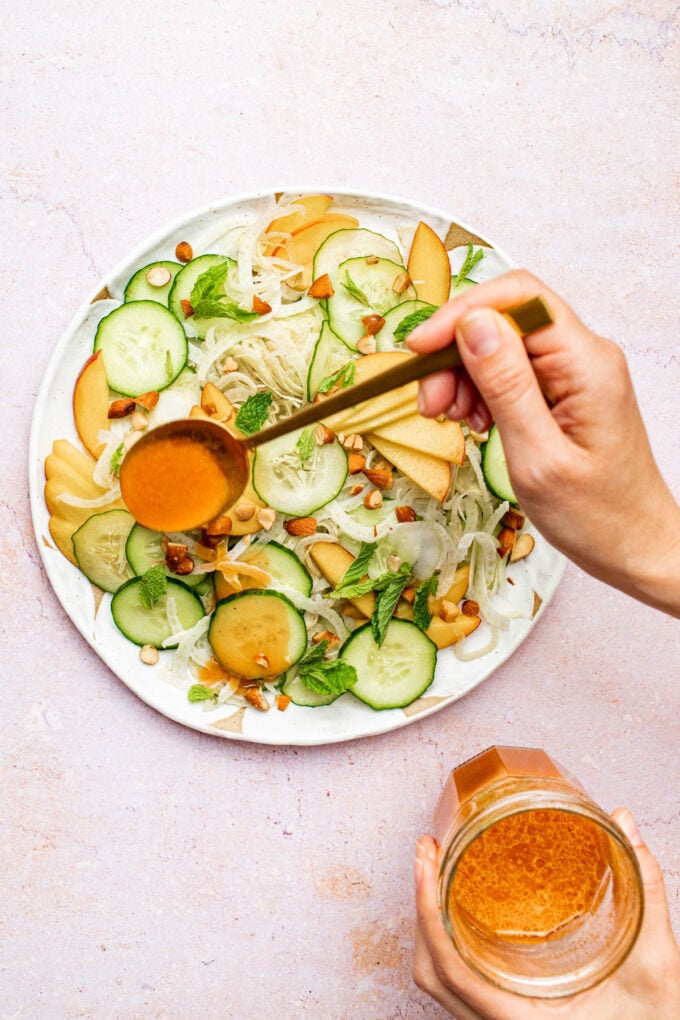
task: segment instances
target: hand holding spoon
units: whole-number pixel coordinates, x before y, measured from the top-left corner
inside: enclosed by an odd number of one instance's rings
[[[457,347],[453,344],[440,350],[411,358],[363,382],[343,390],[243,439],[237,439],[220,423],[206,419],[182,419],[159,426],[146,433],[128,452],[121,465],[120,481],[123,500],[138,523],[154,530],[167,532],[186,531],[206,524],[238,501],[249,479],[248,450],[425,376],[461,365]],[[552,324],[552,317],[542,298],[538,297],[504,312],[523,336]]]

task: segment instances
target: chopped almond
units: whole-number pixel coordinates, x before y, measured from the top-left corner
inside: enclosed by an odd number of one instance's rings
[[[453,602],[445,599],[441,601],[439,614],[446,623],[451,622],[461,614],[461,609]],[[467,615],[477,615],[475,614],[464,614]]]
[[[229,356],[224,359],[222,363],[221,370],[223,374],[228,374],[238,370],[238,363],[233,357]]]
[[[516,562],[525,558],[533,551],[535,545],[535,541],[532,535],[528,533],[524,533],[517,538],[515,545],[510,554],[510,562]]]
[[[315,443],[320,446],[329,444],[334,442],[335,438],[335,434],[323,424],[318,424],[315,429],[314,436]]]
[[[461,609],[463,615],[470,617],[478,616],[480,609],[479,603],[474,600],[467,600],[463,602]]]
[[[285,522],[284,527],[287,532],[296,537],[312,535],[316,532],[317,524],[316,518],[312,517],[306,517],[302,518],[296,518]]]
[[[415,588],[411,587],[407,587],[402,591],[401,598],[405,601],[410,605],[413,605],[415,600]]]
[[[348,470],[351,475],[361,472],[364,468],[366,463],[366,458],[361,454],[353,452],[349,454],[348,461]]]
[[[402,561],[400,557],[395,555],[391,555],[387,557],[387,567],[390,572],[396,573],[400,568],[402,564]]]
[[[291,702],[291,696],[283,694],[279,694],[276,698],[276,706],[279,711],[285,711],[288,707]]]
[[[335,292],[328,274],[324,274],[315,280],[307,291],[308,295],[318,299],[326,299],[334,296]]]
[[[517,530],[521,530],[525,523],[526,519],[526,515],[521,511],[511,507],[505,514],[502,519],[502,523],[508,527]]]
[[[148,410],[152,410],[158,403],[159,399],[159,395],[158,391],[149,391],[134,398],[136,404],[141,406]]]
[[[232,530],[232,523],[231,519],[228,515],[224,514],[216,518],[205,527],[205,534],[211,537],[214,537],[229,534]]]
[[[325,640],[328,642],[328,647],[332,648],[340,643],[340,639],[338,635],[328,630],[327,630],[315,635],[312,639],[312,643],[318,644]]]
[[[376,509],[382,506],[383,500],[382,494],[379,490],[375,489],[367,493],[363,500],[364,506],[368,509]]]
[[[363,491],[365,486],[362,484],[357,483],[350,488],[349,492],[351,496],[355,496],[359,494]]]
[[[184,314],[185,319],[193,316],[194,312],[193,307],[188,299],[180,299],[180,304]]]
[[[504,556],[509,552],[513,550],[516,542],[516,533],[514,529],[507,527],[503,527],[499,533],[497,539],[499,544],[498,551],[499,556]]]
[[[154,645],[146,644],[140,648],[139,656],[142,662],[148,665],[155,665],[159,660],[159,651]]]
[[[376,343],[373,336],[367,334],[360,339],[357,343],[356,348],[362,355],[367,355],[375,353],[376,349]]]
[[[356,452],[360,452],[363,448],[363,438],[358,433],[353,433],[344,437],[341,441],[344,448]]]
[[[373,255],[372,256],[368,256],[365,260],[366,264],[370,265],[374,265],[378,263],[379,262],[379,258],[377,256]]]
[[[254,656],[254,660],[255,664],[265,669],[269,668],[270,663],[268,658],[265,653],[261,652]]]
[[[160,266],[155,266],[146,271],[145,277],[150,286],[158,288],[165,286],[171,279],[171,273],[166,267]]]
[[[177,244],[175,251],[176,258],[181,262],[188,263],[193,257],[193,250],[191,245],[186,241],[182,241]]]
[[[267,712],[270,708],[269,703],[262,692],[259,688],[248,688],[243,693],[245,700],[253,707],[260,711]]]
[[[148,417],[140,411],[135,410],[131,416],[130,421],[132,428],[138,431],[143,431],[148,428]]]
[[[377,334],[385,325],[385,319],[381,316],[377,314],[370,314],[362,318],[362,323],[368,335],[373,336]]]
[[[261,315],[267,314],[272,311],[271,305],[267,302],[262,300],[257,295],[253,295],[253,311]]]
[[[393,282],[392,289],[395,294],[403,294],[412,285],[412,281],[408,273],[405,272],[398,275]]]
[[[233,510],[233,514],[239,521],[244,522],[252,519],[255,513],[256,509],[254,504],[248,502],[244,502],[236,505]]]
[[[135,408],[135,402],[133,399],[123,398],[112,401],[108,410],[108,419],[118,419],[126,417],[134,412]]]
[[[416,517],[415,508],[405,505],[396,508],[395,514],[398,522],[402,523],[415,521]]]
[[[369,482],[374,485],[377,489],[383,490],[390,489],[394,483],[394,477],[392,471],[387,469],[376,469],[365,469],[364,473]]]
[[[270,530],[274,523],[276,518],[276,512],[270,508],[261,508],[256,511],[255,517],[258,523],[262,526],[264,530]]]
[[[172,568],[172,572],[178,575],[183,576],[187,575],[193,572],[195,566],[194,562],[190,557],[186,556],[175,566]]]

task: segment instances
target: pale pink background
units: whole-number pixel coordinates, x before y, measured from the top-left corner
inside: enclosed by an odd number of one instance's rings
[[[170,219],[225,195],[303,181],[401,194],[457,213],[563,292],[593,327],[619,340],[628,355],[656,455],[676,494],[680,489],[678,445],[677,158],[678,15],[665,0],[573,4],[550,0],[385,0],[335,2],[90,2],[7,4],[2,81],[2,460],[0,523],[3,645],[0,844],[0,1020],[87,1018],[391,1020],[441,1017],[442,1011],[411,983],[413,843],[428,826],[447,768],[493,742],[538,744],[557,756],[607,808],[629,803],[666,872],[674,920],[680,929],[679,625],[570,569],[553,605],[524,646],[494,677],[456,706],[391,735],[314,750],[272,749],[201,736],[152,713],[103,666],[66,618],[42,571],[29,517],[26,489],[27,441],[35,394],[57,338],[95,282],[136,243]],[[645,544],[644,520],[630,520]]]

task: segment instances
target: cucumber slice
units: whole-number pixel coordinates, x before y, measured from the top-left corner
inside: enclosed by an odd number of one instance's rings
[[[424,309],[430,309],[434,311],[436,306],[420,300],[409,300],[401,303],[392,308],[384,314],[385,324],[376,335],[376,351],[401,350],[406,350],[405,341],[395,339],[394,330],[409,316],[415,312]]]
[[[409,621],[392,618],[388,624],[384,641],[380,648],[374,641],[370,623],[360,626],[344,644],[340,654],[341,660],[355,667],[359,679],[350,690],[357,698],[376,710],[405,707],[423,694],[433,681],[435,671],[437,647],[417,626]]]
[[[355,352],[342,341],[332,330],[328,322],[324,321],[319,338],[314,349],[307,379],[307,399],[312,402],[317,393],[322,382],[339,370],[355,356]]]
[[[181,263],[170,261],[158,261],[149,264],[137,271],[130,279],[125,287],[124,298],[125,303],[140,300],[150,300],[155,301],[167,307],[169,294],[175,277],[183,267]],[[167,283],[157,287],[148,281],[147,276],[152,270],[167,270],[170,274],[170,278]]]
[[[224,324],[227,320],[223,318],[197,319],[193,316],[187,320],[181,304],[182,299],[190,302],[191,294],[198,277],[214,266],[228,262],[229,270],[227,281],[227,294],[228,292],[229,275],[237,270],[237,262],[225,256],[214,254],[204,254],[192,260],[183,267],[176,277],[170,291],[168,305],[170,310],[182,324],[188,323],[199,339],[204,339],[209,328],[218,324]],[[238,296],[230,295],[237,304]]]
[[[157,564],[163,564],[166,574],[170,577],[180,580],[189,587],[194,588],[207,578],[205,574],[197,574],[177,575],[168,570],[165,564],[165,557],[162,546],[163,534],[146,528],[136,522],[129,534],[125,548],[125,553],[134,575],[141,576],[151,567]]]
[[[310,596],[312,590],[313,580],[311,575],[299,558],[293,551],[274,541],[261,545],[256,542],[239,558],[253,565],[258,566],[269,573],[273,580],[277,582],[282,586],[294,589],[306,597]]]
[[[398,263],[402,262],[402,256],[397,245],[382,235],[364,228],[352,228],[337,231],[329,236],[318,248],[313,261],[313,280],[327,273],[332,277],[340,264],[353,257],[370,257],[375,256],[388,259]]]
[[[126,542],[129,534],[135,523],[132,514],[122,508],[91,515],[72,536],[74,553],[80,570],[91,582],[106,592],[114,592],[133,575],[126,557]]]
[[[363,503],[359,505],[349,512],[349,516],[358,524],[362,526],[369,527],[379,524],[391,517],[396,525],[396,503],[394,499],[383,497],[383,502],[381,506],[374,509],[367,508]]]
[[[256,449],[252,469],[252,482],[258,496],[269,506],[282,513],[299,517],[309,516],[336,497],[342,488],[346,479],[348,468],[346,452],[338,441],[320,446],[315,446],[309,459],[303,464],[296,444],[304,430],[297,431],[273,440]]]
[[[384,316],[387,311],[404,301],[416,298],[416,291],[412,285],[403,293],[396,293],[394,289],[395,281],[406,272],[401,263],[382,258],[369,262],[364,257],[347,259],[339,265],[331,278],[335,293],[333,297],[328,299],[327,306],[330,327],[347,345],[355,349],[358,342],[367,332],[361,319],[370,313]]]
[[[187,339],[183,329],[169,310],[155,301],[143,300],[124,304],[107,315],[100,322],[95,336],[94,351],[102,350],[109,388],[127,396],[134,397],[147,392],[163,390],[175,380],[186,364],[188,353]]]
[[[321,694],[313,691],[306,687],[299,678],[295,671],[291,671],[286,677],[282,687],[282,693],[289,696],[294,704],[303,707],[320,707],[328,705],[336,700],[341,694]]]
[[[452,275],[449,296],[450,299],[477,285],[477,281],[465,277],[461,282],[456,285],[454,283],[456,277]]]
[[[214,611],[208,634],[209,640],[217,659],[225,669],[247,679],[271,679],[284,673],[301,658],[307,647],[307,632],[303,616],[288,598],[279,592],[250,589],[219,601]]]
[[[162,650],[162,644],[173,632],[173,628],[168,618],[167,607],[169,597],[174,600],[177,614],[184,629],[188,629],[193,626],[205,615],[201,601],[193,591],[182,582],[168,578],[167,591],[152,608],[147,608],[142,601],[140,595],[142,578],[134,577],[117,590],[111,602],[111,610],[114,621],[119,630],[132,642],[139,645],[150,644]]]
[[[488,440],[482,445],[482,468],[487,487],[497,498],[508,501],[514,505],[518,502],[510,480],[506,459],[498,426],[494,424],[489,433]]]

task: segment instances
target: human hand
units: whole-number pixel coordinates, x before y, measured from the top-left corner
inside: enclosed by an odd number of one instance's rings
[[[420,837],[416,848],[415,876],[418,923],[412,973],[416,984],[434,998],[457,1020],[555,1020],[562,1017],[571,1020],[676,1020],[680,1015],[680,949],[672,933],[661,868],[645,845],[629,809],[618,809],[612,815],[628,837],[636,852],[644,885],[645,911],[640,934],[629,956],[612,975],[596,986],[575,996],[551,1000],[527,998],[496,988],[473,972],[459,956],[443,926],[437,905],[438,850],[433,837]]]
[[[636,401],[624,355],[616,344],[591,332],[561,298],[526,271],[518,270],[476,286],[444,306],[409,336],[408,344],[416,353],[440,349],[456,340],[465,368],[433,375],[420,383],[419,399],[422,413],[430,417],[446,412],[451,419],[466,419],[472,430],[484,431],[494,418],[501,432],[511,480],[521,506],[544,536],[587,572],[656,607],[680,617],[680,510],[656,466]],[[541,294],[555,319],[554,324],[522,339],[499,310]]]

